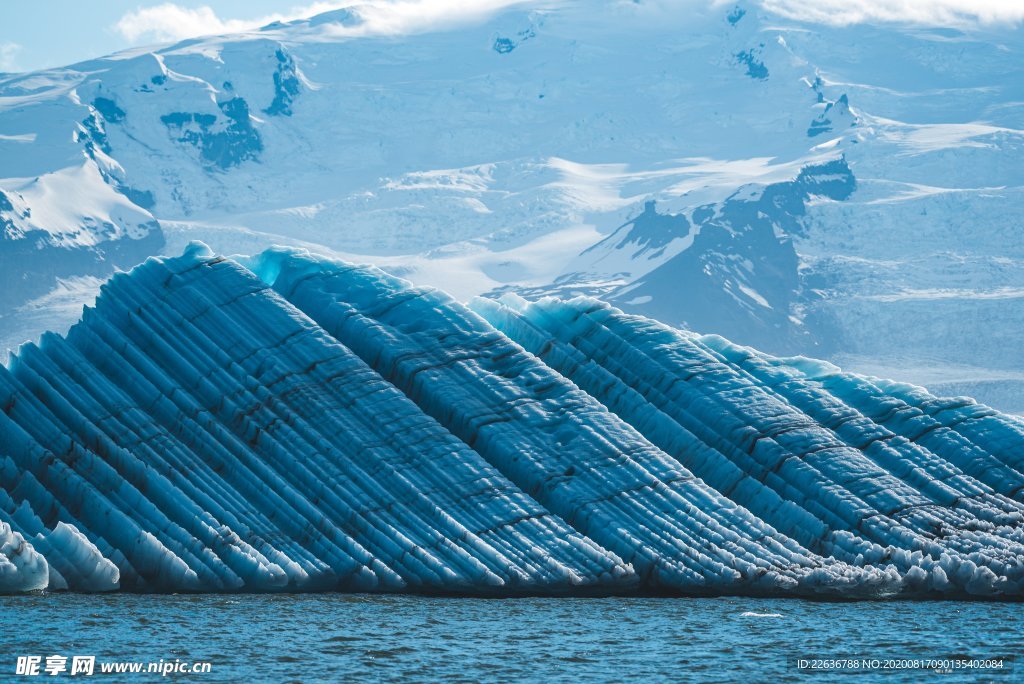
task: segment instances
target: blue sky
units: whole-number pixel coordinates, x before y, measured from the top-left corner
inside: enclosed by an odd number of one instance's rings
[[[258,26],[273,20],[304,17],[346,5],[367,4],[383,8],[393,26],[408,27],[418,22],[463,16],[508,4],[529,4],[540,0],[179,0],[160,2],[141,0],[0,0],[0,71],[24,71],[70,64],[132,46],[213,33],[222,33]],[[806,21],[840,24],[867,22],[901,22],[945,26],[975,23],[1019,25],[1024,19],[1024,0],[753,0],[779,15]],[[728,5],[736,0],[638,0],[650,4],[701,2]]]
[[[274,0],[176,0],[173,4],[135,0],[104,0],[97,2],[86,0],[6,0],[0,3],[0,71],[22,71],[64,65],[107,54],[136,44],[154,42],[170,36],[161,36],[159,30],[133,32],[130,25],[117,26],[125,17],[139,16],[139,10],[166,8],[172,6],[193,12],[198,21],[179,21],[184,29],[202,30],[204,16],[208,26],[217,27],[201,9],[206,7],[214,17],[223,23],[233,20],[252,21],[275,14],[291,15],[315,4]],[[164,12],[164,17],[152,16],[146,25],[157,27],[161,20],[171,24],[176,20],[173,13]],[[185,20],[189,15],[178,15]]]

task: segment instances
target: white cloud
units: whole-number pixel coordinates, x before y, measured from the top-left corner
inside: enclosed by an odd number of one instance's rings
[[[10,42],[0,43],[0,72],[13,72],[20,71],[17,62],[17,55],[22,51],[22,46],[16,43]]]
[[[203,35],[233,33],[254,29],[275,21],[290,21],[345,7],[354,8],[363,20],[360,26],[347,32],[362,34],[396,34],[427,30],[440,24],[469,21],[486,16],[499,8],[521,4],[540,4],[528,0],[373,0],[361,3],[349,1],[320,1],[292,8],[284,12],[249,18],[222,18],[209,6],[189,8],[170,2],[147,7],[141,7],[122,16],[113,28],[130,43],[174,41]]]
[[[840,25],[859,23],[898,22],[936,26],[960,26],[972,24],[1019,23],[1024,20],[1024,3],[1020,0],[762,0],[762,5],[768,10],[790,18],[813,22]]]
[[[222,19],[208,6],[189,8],[172,3],[166,3],[158,5],[139,8],[122,16],[113,28],[131,43],[146,41],[169,41],[210,34],[218,34],[244,31],[283,17],[276,16],[248,19]]]
[[[136,9],[123,15],[113,28],[130,43],[173,41],[203,35],[231,33],[254,29],[275,21],[290,21],[345,7],[355,10],[363,21],[356,27],[336,28],[337,32],[353,35],[414,33],[481,19],[500,9],[516,5],[544,6],[561,4],[567,0],[362,0],[319,0],[278,13],[248,18],[222,18],[209,6],[190,8],[170,2]],[[837,25],[860,23],[896,22],[941,26],[961,26],[966,24],[1017,23],[1024,21],[1024,0],[759,0],[765,9],[786,17],[810,22]],[[684,4],[705,3],[708,7],[730,4],[733,0],[645,0],[643,7],[678,7]],[[0,44],[0,71],[5,63],[10,64],[19,45]]]
[[[541,6],[559,4],[558,0],[541,1],[536,0],[384,0],[357,5],[358,11],[364,21],[360,33],[392,35],[411,33],[430,30],[437,27],[480,20],[503,8],[519,5]]]

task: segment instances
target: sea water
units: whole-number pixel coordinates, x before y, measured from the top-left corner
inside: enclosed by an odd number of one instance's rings
[[[1014,603],[950,602],[867,602],[847,603],[737,598],[528,598],[495,600],[382,595],[104,595],[52,594],[1,597],[0,681],[33,681],[33,676],[16,676],[18,658],[41,657],[39,678],[54,679],[43,672],[47,656],[94,656],[95,675],[106,681],[159,681],[161,674],[101,676],[103,663],[177,664],[180,669],[209,662],[209,673],[169,674],[173,680],[204,682],[241,681],[679,681],[831,681],[839,672],[810,669],[814,662],[859,660],[873,665],[855,680],[911,681],[939,676],[933,671],[911,668],[913,661],[956,661],[962,664],[938,681],[1023,681],[1024,655],[1024,604]],[[964,669],[963,660],[1002,660],[1002,668],[983,671]],[[61,679],[89,679],[63,671]],[[898,670],[874,666],[903,664]]]

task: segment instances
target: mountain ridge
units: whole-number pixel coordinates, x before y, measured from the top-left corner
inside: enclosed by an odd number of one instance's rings
[[[613,3],[605,13],[572,3],[536,10],[516,8],[466,24],[402,36],[359,36],[355,10],[229,36],[197,38],[156,49],[138,48],[70,67],[0,80],[0,187],[7,197],[21,196],[37,218],[38,239],[63,262],[62,242],[78,240],[88,265],[10,271],[0,321],[0,346],[11,348],[46,329],[65,329],[76,317],[68,291],[87,302],[96,288],[78,287],[157,253],[176,253],[197,237],[224,253],[254,253],[274,244],[290,244],[349,259],[370,260],[415,281],[440,286],[463,299],[484,293],[587,293],[608,296],[624,308],[777,352],[820,354],[869,371],[898,356],[923,380],[937,362],[951,369],[937,389],[969,386],[975,376],[987,378],[977,389],[1007,410],[1024,410],[1012,401],[1022,357],[986,347],[974,355],[970,339],[940,320],[956,316],[1008,331],[1021,322],[1017,292],[1024,291],[1024,254],[1003,245],[1015,234],[1024,176],[1018,157],[1024,139],[1019,72],[1020,29],[977,28],[953,32],[906,26],[804,26],[747,3],[673,11]],[[776,218],[770,231],[734,212],[751,197],[797,181],[804,169],[842,159],[855,187],[847,197],[807,190],[802,214]],[[659,252],[601,248],[606,258],[588,261],[611,232],[642,215],[649,201],[667,218],[711,214],[707,227]],[[70,302],[47,318],[34,304],[50,291]],[[117,226],[120,248],[94,246],[105,222]],[[70,177],[93,208],[77,214],[64,181]],[[742,266],[732,244],[766,260],[752,272]],[[12,255],[25,231],[4,229],[3,241]],[[18,226],[25,218],[0,204],[0,221]]]

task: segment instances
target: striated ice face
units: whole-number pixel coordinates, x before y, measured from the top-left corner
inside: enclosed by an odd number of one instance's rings
[[[0,589],[207,591],[412,591],[493,595],[604,593],[642,590],[678,593],[874,596],[1022,595],[1024,586],[1024,424],[965,398],[939,399],[918,387],[843,373],[830,364],[801,357],[777,359],[713,336],[680,331],[589,298],[528,302],[513,295],[463,306],[439,290],[418,287],[378,270],[279,248],[235,262],[194,243],[179,257],[152,260],[111,280],[71,332],[23,347],[0,376]]]

